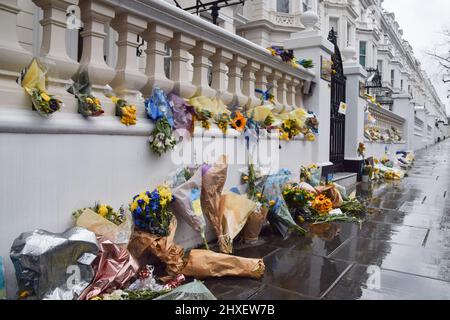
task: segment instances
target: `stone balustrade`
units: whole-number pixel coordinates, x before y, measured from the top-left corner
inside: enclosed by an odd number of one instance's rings
[[[270,54],[266,49],[180,9],[164,1],[156,0],[34,0],[35,4],[43,10],[44,18],[41,23],[44,29],[40,55],[49,63],[49,93],[59,95],[65,102],[63,113],[68,114],[77,114],[76,101],[63,90],[71,81],[71,77],[80,66],[87,69],[94,92],[107,107],[106,116],[114,117],[113,107],[103,91],[105,85],[111,86],[117,96],[125,98],[138,106],[138,117],[145,117],[143,100],[139,96],[148,97],[153,87],[158,86],[168,92],[172,91],[186,99],[198,93],[210,97],[219,96],[228,105],[238,105],[242,108],[260,104],[259,96],[255,94],[255,89],[265,90],[273,84],[272,92],[279,107],[285,107],[289,110],[302,106],[302,87],[309,84],[314,78],[314,73],[301,67],[295,68]],[[32,56],[19,45],[15,31],[11,26],[17,19],[17,0],[8,0],[0,6],[1,27],[0,32],[0,90],[2,97],[0,104],[0,113],[4,114],[14,109],[31,109],[29,99],[15,82],[18,72],[30,62]],[[65,34],[66,28],[66,9],[74,5],[80,8],[83,27],[81,34],[82,40],[80,61],[72,60],[67,53]],[[115,47],[117,60],[113,66],[105,63],[105,45],[106,37],[105,26],[112,28],[118,35]],[[140,69],[136,52],[139,45],[138,36],[145,40],[145,69]],[[165,74],[164,65],[167,46],[171,49],[169,77]],[[0,128],[11,128],[11,123],[6,124],[0,119]],[[193,78],[189,73],[191,62],[193,67]],[[66,124],[62,130],[69,130]]]
[[[378,128],[382,133],[389,129],[395,128],[400,136],[402,137],[402,141],[397,141],[397,143],[405,143],[404,129],[406,120],[402,117],[386,109],[378,107],[379,106],[370,104],[369,106],[369,110],[371,114],[375,119],[376,121],[373,127]]]

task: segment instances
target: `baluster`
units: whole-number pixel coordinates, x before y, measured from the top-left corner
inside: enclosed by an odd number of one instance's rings
[[[193,83],[197,88],[196,95],[202,95],[208,97],[215,97],[216,91],[210,87],[208,79],[210,64],[209,58],[215,53],[215,48],[211,45],[203,41],[197,41],[196,46],[189,52],[194,56],[193,69],[194,67]]]
[[[195,45],[195,40],[192,38],[184,35],[180,33],[176,33],[173,38],[168,44],[172,51],[171,79],[174,83],[174,93],[178,95],[183,98],[191,98],[196,91],[196,86],[192,84],[189,80],[188,67],[188,63],[190,60],[189,52]]]
[[[84,29],[81,33],[83,40],[83,50],[80,64],[88,73],[92,88],[92,92],[101,100],[103,108],[107,114],[114,115],[114,106],[110,99],[106,98],[104,94],[104,87],[111,82],[114,77],[115,73],[114,69],[107,65],[104,58],[105,26],[108,23],[114,18],[115,14],[114,8],[101,2],[93,0],[80,0],[81,15],[84,25]]]
[[[287,85],[290,80],[291,77],[285,74],[283,74],[281,78],[281,79],[278,80],[278,86],[277,97],[278,101],[286,110],[290,110],[292,109],[290,105],[288,104],[287,99],[287,89],[288,91]]]
[[[257,97],[255,92],[256,86],[256,73],[260,68],[260,64],[253,61],[248,61],[246,66],[243,69],[243,92],[248,98],[248,106],[253,107],[260,105],[261,99]]]
[[[296,90],[295,101],[295,105],[297,108],[302,107],[303,107],[303,90],[304,82],[297,78],[295,78],[294,81],[295,88]]]
[[[288,89],[287,94],[287,103],[291,109],[295,109],[297,107],[296,104],[295,100],[296,92],[295,78],[294,77],[290,77],[290,78],[287,85]]]
[[[141,106],[142,110],[137,112],[145,116],[145,110],[142,103],[138,104],[140,91],[147,82],[147,77],[139,71],[138,60],[136,53],[138,45],[137,40],[137,36],[145,30],[148,22],[129,13],[121,13],[112,20],[111,26],[118,32],[119,36],[117,43],[118,49],[118,54],[115,77],[110,84],[118,95],[128,100],[128,102],[134,104],[139,109]]]
[[[40,51],[40,55],[48,66],[48,91],[53,94],[60,96],[65,103],[64,111],[75,111],[77,104],[75,98],[66,91],[67,84],[71,83],[71,78],[78,68],[78,63],[70,58],[67,53],[66,46],[67,19],[66,12],[67,8],[72,5],[78,5],[78,0],[33,0],[34,3],[43,10],[43,18],[41,22],[43,29],[42,45]]]
[[[233,57],[232,53],[221,48],[217,48],[216,53],[212,56],[211,61],[213,62],[212,77],[212,83],[211,87],[216,90],[217,94],[227,106],[233,101],[233,94],[227,91],[227,75],[228,69],[227,64],[231,61]]]
[[[30,98],[16,82],[19,72],[31,62],[32,55],[19,44],[17,34],[17,15],[20,11],[17,5],[17,0],[5,0],[0,3],[0,98],[0,107],[30,108],[31,104]]]
[[[274,98],[275,105],[278,110],[282,110],[284,106],[279,102],[278,95],[278,81],[282,78],[282,74],[280,71],[276,70],[272,70],[272,73],[267,76],[268,83],[269,87],[271,84],[272,88],[271,93],[273,94]]]
[[[165,58],[166,53],[165,46],[168,41],[173,38],[173,32],[169,29],[157,24],[151,23],[143,34],[144,41],[147,41],[147,50],[145,51],[147,56],[145,74],[147,75],[148,79],[147,83],[143,90],[142,90],[145,96],[149,95],[152,91],[153,87],[158,86],[167,93],[173,90],[174,82],[166,77],[164,66],[165,64]]]
[[[272,69],[266,66],[262,65],[260,65],[260,69],[256,72],[256,88],[264,91],[268,89],[269,86],[268,79],[267,77],[271,75],[272,71]],[[273,88],[271,92],[273,93]]]
[[[233,54],[233,59],[229,62],[228,66],[229,70],[228,75],[228,91],[233,95],[233,99],[241,109],[249,102],[249,97],[244,95],[241,87],[243,75],[242,76],[243,71],[242,68],[247,65],[247,60],[241,57],[237,54]]]

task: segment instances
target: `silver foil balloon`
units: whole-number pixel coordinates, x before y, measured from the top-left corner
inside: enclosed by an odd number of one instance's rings
[[[66,300],[76,299],[91,282],[95,274],[91,265],[100,250],[95,234],[83,228],[76,227],[59,234],[40,230],[23,233],[14,241],[11,249],[10,256],[15,268],[19,291],[19,294],[24,292],[39,299]]]

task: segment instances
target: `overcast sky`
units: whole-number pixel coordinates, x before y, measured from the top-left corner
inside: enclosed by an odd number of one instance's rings
[[[443,71],[435,61],[425,54],[428,51],[432,51],[437,47],[442,48],[442,44],[448,43],[449,39],[445,39],[441,33],[444,28],[450,29],[450,0],[384,0],[383,6],[387,10],[395,13],[396,18],[404,32],[404,38],[410,42],[414,50],[416,56],[422,63],[422,65],[435,85],[436,89],[442,100],[447,105],[447,114],[450,115],[450,99],[447,99],[447,90],[450,89],[450,84],[446,85],[442,83],[442,75]]]

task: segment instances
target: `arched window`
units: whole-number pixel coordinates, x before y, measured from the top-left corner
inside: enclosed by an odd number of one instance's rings
[[[285,13],[289,13],[290,11],[290,0],[277,0],[277,12]]]

